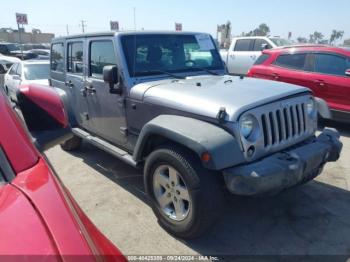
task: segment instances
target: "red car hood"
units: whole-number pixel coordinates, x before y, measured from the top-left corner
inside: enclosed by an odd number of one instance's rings
[[[50,235],[56,247],[58,254],[63,255],[81,255],[88,256],[93,260],[93,255],[99,253],[94,248],[92,241],[90,243],[89,235],[84,231],[84,226],[80,223],[80,219],[69,204],[70,203],[65,195],[64,190],[59,183],[43,159],[40,159],[37,165],[18,174],[11,184],[23,193],[32,202],[35,207],[37,215],[46,226],[46,234]],[[37,233],[28,227],[27,234],[31,236]]]
[[[57,254],[57,250],[50,236],[47,232],[47,228],[26,196],[19,190],[11,185],[5,185],[0,188],[0,231],[0,255],[38,255],[43,259],[47,256]]]

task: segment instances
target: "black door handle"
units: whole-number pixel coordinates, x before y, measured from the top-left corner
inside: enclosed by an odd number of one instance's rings
[[[86,86],[85,89],[87,93],[92,94],[96,93],[96,89],[91,86]]]
[[[327,86],[326,85],[326,83],[322,80],[316,80],[314,81],[318,86],[323,87]]]
[[[74,87],[74,85],[70,79],[69,81],[67,81],[65,82],[65,86],[70,87]]]
[[[275,73],[272,74],[272,75],[275,80],[278,80],[280,78],[279,74]]]

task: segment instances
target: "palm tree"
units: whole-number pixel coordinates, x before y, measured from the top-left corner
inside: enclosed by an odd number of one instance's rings
[[[339,38],[339,40],[342,39],[343,35],[344,35],[344,31],[342,31],[332,30],[332,33],[330,39],[330,44],[333,44],[331,45],[335,44],[335,43]]]

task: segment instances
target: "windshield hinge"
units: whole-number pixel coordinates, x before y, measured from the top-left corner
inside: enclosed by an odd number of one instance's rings
[[[219,111],[216,117],[219,121],[219,123],[224,123],[226,122],[226,118],[227,114],[226,109],[225,107],[221,107],[219,110]]]

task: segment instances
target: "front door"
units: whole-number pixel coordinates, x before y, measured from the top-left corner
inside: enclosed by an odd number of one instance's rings
[[[326,100],[330,108],[343,111],[350,111],[350,77],[345,76],[345,72],[350,66],[350,59],[340,55],[331,53],[315,53],[315,64],[314,73],[312,79],[314,86],[314,90],[316,90],[320,97]]]
[[[85,83],[85,90],[88,102],[90,123],[91,124],[90,129],[93,133],[110,142],[117,145],[122,145],[126,143],[126,123],[124,101],[124,96],[116,94],[111,94],[109,84],[104,82],[103,77],[103,67],[109,65],[117,65],[117,59],[113,38],[109,37],[104,38],[98,37],[100,38],[92,38],[87,41],[86,46],[88,53],[87,59],[88,63],[88,72]]]
[[[84,47],[85,39],[75,39],[67,42],[66,55],[67,59],[66,68],[66,75],[65,88],[69,91],[71,96],[71,100],[74,106],[72,106],[76,118],[80,127],[89,130],[90,126],[90,120],[88,111],[87,96],[84,91],[85,81],[84,71],[88,71],[82,66],[87,63],[84,60]]]

